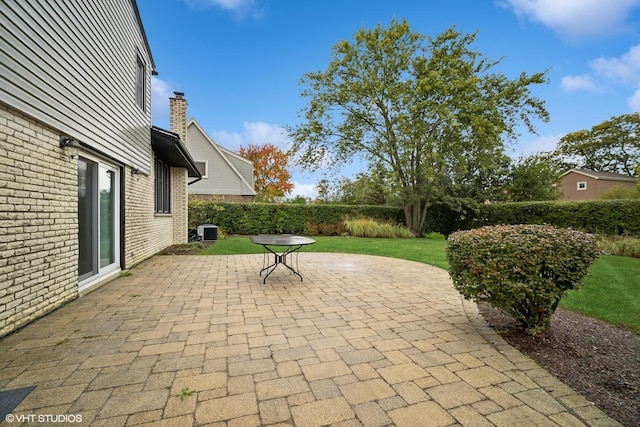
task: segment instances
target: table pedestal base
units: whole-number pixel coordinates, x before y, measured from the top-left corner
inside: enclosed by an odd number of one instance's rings
[[[267,273],[264,277],[263,284],[266,284],[266,280],[269,275],[276,269],[278,265],[283,265],[288,269],[294,274],[300,278],[300,281],[303,281],[302,275],[298,271],[298,267],[297,258],[298,252],[302,245],[290,246],[281,254],[276,253],[276,252],[266,245],[263,245],[265,252],[265,261],[268,257],[269,253],[274,254],[274,262],[271,264],[265,267],[260,271],[259,275],[262,276],[262,273],[266,271]],[[295,268],[287,262],[287,257],[291,254],[291,259],[295,253],[296,264]],[[263,265],[267,262],[263,262]]]
[[[294,274],[299,277],[301,282],[303,280],[302,276],[299,272],[298,263],[298,254],[300,249],[304,246],[314,244],[315,240],[303,236],[281,235],[260,235],[256,236],[251,236],[250,239],[253,243],[263,246],[264,254],[263,263],[263,267],[260,271],[260,276],[266,271],[262,284],[266,284],[267,277],[276,269],[279,264],[283,265]],[[269,264],[270,260],[270,254],[273,254],[273,263]],[[275,248],[286,248],[281,253],[277,253],[281,250]],[[289,261],[293,261],[295,255],[295,266]]]

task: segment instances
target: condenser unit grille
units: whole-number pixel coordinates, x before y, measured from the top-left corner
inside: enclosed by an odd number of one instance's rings
[[[218,237],[218,227],[215,225],[206,224],[198,226],[197,231],[197,235],[199,240],[204,241],[216,241]]]

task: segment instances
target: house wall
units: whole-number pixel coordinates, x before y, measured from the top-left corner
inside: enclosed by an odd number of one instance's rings
[[[608,190],[613,187],[622,187],[635,188],[636,184],[632,182],[624,181],[616,181],[610,180],[612,181],[606,180],[601,179],[597,181],[597,193],[599,198],[600,194]]]
[[[221,148],[225,153],[227,159],[238,171],[245,179],[249,183],[253,186],[254,180],[254,170],[253,163],[243,158],[237,154],[225,149],[221,147]]]
[[[172,203],[171,212],[173,219],[173,243],[176,244],[188,243],[188,192],[187,188],[188,178],[188,171],[183,168],[171,168],[171,181]],[[188,103],[182,92],[174,92],[174,97],[169,98],[170,108],[170,131],[179,135],[181,141],[186,146],[188,142],[187,123],[187,117]]]
[[[124,248],[125,254],[125,265],[121,268],[129,268],[158,252],[168,246],[179,242],[174,242],[174,223],[173,214],[154,214],[154,171],[148,175],[138,174],[132,175],[128,169],[125,173],[125,228],[124,232],[125,238]],[[177,205],[172,196],[172,207]],[[173,192],[176,185],[172,185]]]
[[[78,288],[77,168],[77,149],[69,148],[63,150],[59,148],[59,132],[5,105],[0,102],[0,337],[77,296]]]
[[[188,242],[188,203],[187,180],[187,170],[184,168],[171,168],[171,174],[172,184],[171,188],[172,196],[172,202],[171,213],[173,220],[172,226],[173,230],[172,236],[173,244],[182,244]]]
[[[0,16],[0,76],[0,100],[34,118],[126,165],[134,166],[146,173],[151,172],[149,135],[151,121],[150,84],[152,61],[137,19],[137,13],[131,0],[102,0],[98,2],[83,2],[83,6],[64,0],[3,0]],[[136,105],[136,56],[146,65],[144,110]]]
[[[592,200],[597,199],[596,180],[593,178],[572,172],[566,175],[562,179],[562,200]],[[577,190],[577,182],[587,182],[587,190]]]
[[[176,224],[186,224],[186,170],[178,169],[172,174],[172,214],[155,214],[154,209],[154,160],[151,148],[150,83],[152,61],[138,23],[137,9],[133,0],[108,0],[79,4],[60,0],[34,0],[29,2],[4,0],[0,14],[0,172],[0,336],[5,335],[79,295],[78,270],[78,156],[85,155],[104,160],[121,172],[123,213],[120,224],[123,239],[120,243],[120,268],[129,268],[170,245],[187,241],[187,225],[176,231]],[[145,111],[137,105],[135,99],[136,55],[148,63],[145,76]],[[61,136],[69,136],[81,143],[81,147],[59,148]],[[107,280],[117,270],[102,276],[97,274],[96,282]]]
[[[230,165],[211,144],[207,138],[200,130],[197,126],[192,125],[187,128],[188,138],[188,149],[192,157],[195,162],[208,161],[207,177],[189,186],[187,191],[191,194],[230,196],[241,196],[246,195],[253,197],[253,191],[238,177],[239,169],[234,170],[233,161]],[[251,166],[251,174],[254,172]]]
[[[561,200],[594,200],[598,199],[600,194],[615,186],[627,186],[633,188],[636,184],[632,182],[601,179],[597,179],[577,173],[572,172],[565,175],[562,179],[562,195]],[[578,190],[577,187],[578,182],[587,182],[587,190]]]
[[[78,296],[78,192],[77,161],[80,150],[72,147],[59,149],[60,132],[0,102],[0,337],[8,333]],[[124,268],[129,268],[170,245],[187,242],[186,225],[177,232],[173,232],[175,220],[186,223],[187,203],[177,201],[186,197],[186,169],[172,168],[172,179],[176,180],[172,188],[172,214],[154,214],[154,173],[131,175],[131,169],[126,167],[123,174],[125,194],[124,241]]]

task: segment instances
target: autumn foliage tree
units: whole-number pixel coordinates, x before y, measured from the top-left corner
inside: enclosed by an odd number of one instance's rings
[[[288,155],[270,142],[262,145],[252,144],[245,147],[241,146],[239,150],[239,155],[253,162],[255,179],[254,182],[254,189],[258,193],[257,199],[261,201],[270,201],[275,197],[289,195],[294,186],[290,181],[291,175],[287,169]]]

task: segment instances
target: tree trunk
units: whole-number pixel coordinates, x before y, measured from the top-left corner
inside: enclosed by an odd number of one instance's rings
[[[428,194],[424,199],[419,199],[413,202],[404,202],[403,207],[405,218],[407,228],[412,232],[415,237],[421,237],[422,230],[426,219],[427,210],[430,198],[430,190]]]
[[[412,203],[405,203],[403,207],[407,227],[412,233],[416,237],[420,237],[422,228],[424,221],[424,213],[422,207],[422,203],[419,201]]]

